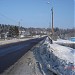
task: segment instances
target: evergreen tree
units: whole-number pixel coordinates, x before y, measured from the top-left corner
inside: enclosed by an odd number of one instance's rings
[[[12,37],[17,37],[19,35],[19,31],[17,26],[10,26],[9,31],[9,35]]]
[[[19,36],[19,30],[17,26],[15,26],[14,29],[15,33],[14,31],[16,37]]]

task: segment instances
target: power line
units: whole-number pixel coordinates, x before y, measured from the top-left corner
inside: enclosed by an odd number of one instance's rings
[[[17,21],[9,17],[8,17],[0,12],[0,15],[5,18],[15,22],[17,22]]]

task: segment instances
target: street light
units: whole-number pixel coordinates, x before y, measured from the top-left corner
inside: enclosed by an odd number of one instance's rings
[[[53,7],[51,8],[52,16],[52,34],[54,34],[54,19],[53,16],[54,18],[53,13]],[[50,4],[50,2],[47,3]]]

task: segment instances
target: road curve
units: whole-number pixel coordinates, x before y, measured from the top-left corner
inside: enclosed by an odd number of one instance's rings
[[[20,56],[22,56],[28,51],[35,45],[47,37],[43,37],[41,38],[32,39],[20,42],[9,44],[1,46],[0,47],[0,73],[4,72],[4,70],[5,70],[12,65],[20,58],[22,57]]]

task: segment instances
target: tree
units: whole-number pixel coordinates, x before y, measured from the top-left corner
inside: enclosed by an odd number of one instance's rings
[[[19,30],[17,26],[14,27],[15,35],[16,37],[19,36]]]
[[[19,35],[19,31],[17,26],[10,26],[9,31],[9,36],[12,37],[17,37]]]

